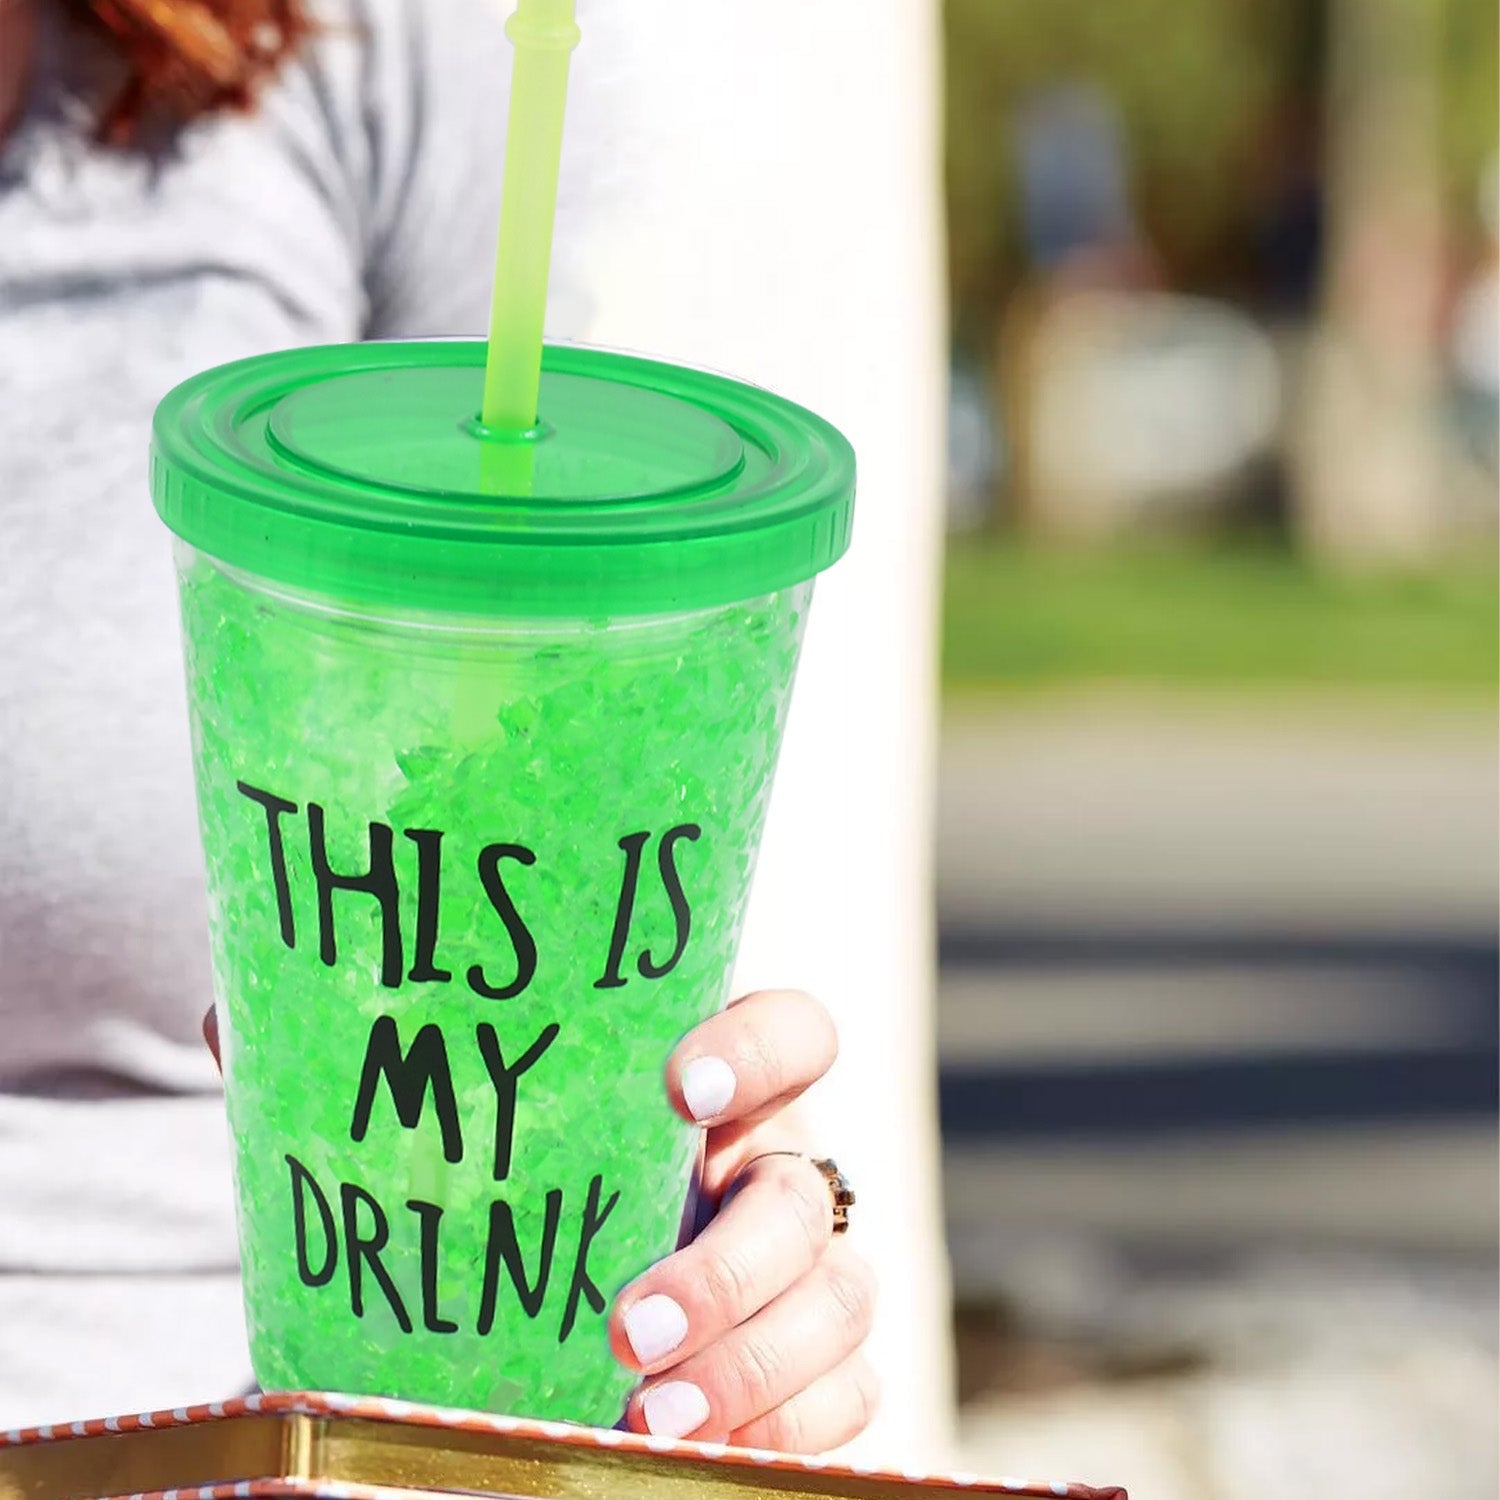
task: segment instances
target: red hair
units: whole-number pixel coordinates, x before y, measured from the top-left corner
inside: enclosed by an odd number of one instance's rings
[[[147,127],[175,127],[201,115],[224,110],[251,110],[261,90],[313,30],[301,0],[81,0],[110,35],[129,66],[128,79],[116,97],[103,106],[99,122],[99,138],[113,144],[131,144]]]

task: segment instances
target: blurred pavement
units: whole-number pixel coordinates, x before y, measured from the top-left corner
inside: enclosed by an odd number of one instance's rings
[[[1430,703],[1301,690],[1284,696],[1102,694],[960,703],[946,713],[939,776],[938,912],[945,927],[981,927],[998,918],[1009,928],[1071,931],[1083,923],[1215,932],[1490,935],[1496,928],[1496,723],[1492,704],[1436,699]]]
[[[1265,1500],[1316,1493],[1415,1500],[1433,1480],[1465,1500],[1495,1493],[1497,730],[1490,706],[1335,697],[1233,698],[1123,694],[1005,699],[950,708],[940,756],[938,878],[942,963],[939,998],[947,1215],[959,1304],[967,1463],[990,1471],[1051,1471],[1130,1486],[1143,1500]]]
[[[1150,1243],[1185,1235],[1214,1246],[1254,1234],[1474,1249],[1492,1245],[1495,1225],[1496,733],[1486,707],[1120,698],[1037,700],[955,710],[945,726],[940,764],[938,884],[943,963],[939,1004],[950,1239],[960,1291],[978,1290],[1019,1220]]]

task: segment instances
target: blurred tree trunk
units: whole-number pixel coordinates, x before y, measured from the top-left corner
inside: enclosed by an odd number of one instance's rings
[[[1045,289],[1036,277],[1028,277],[1015,289],[1004,306],[995,331],[992,361],[994,376],[992,401],[996,428],[1002,436],[1004,460],[999,467],[986,519],[990,535],[1033,534],[1040,530],[1044,511],[1035,482],[1032,439],[1034,419],[1035,359],[1037,337],[1043,325],[1047,303]]]
[[[1442,450],[1436,418],[1439,378],[1436,333],[1443,269],[1443,226],[1439,166],[1439,71],[1442,7],[1438,0],[1329,0],[1329,73],[1326,97],[1326,222],[1320,316],[1307,347],[1293,437],[1296,523],[1306,545],[1329,560],[1354,564],[1422,561],[1444,544]]]

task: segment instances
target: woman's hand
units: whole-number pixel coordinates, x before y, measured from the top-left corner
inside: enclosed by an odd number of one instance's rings
[[[629,1425],[638,1431],[798,1452],[824,1451],[852,1438],[868,1424],[877,1403],[877,1380],[859,1350],[872,1327],[873,1275],[843,1237],[834,1238],[832,1194],[812,1160],[793,1105],[827,1070],[837,1051],[836,1034],[826,1011],[804,993],[775,991],[751,994],[698,1026],[678,1045],[665,1070],[668,1096],[679,1115],[707,1128],[702,1190],[719,1211],[691,1244],[651,1268],[622,1292],[610,1314],[609,1337],[616,1358],[645,1377],[626,1411]],[[205,1039],[218,1059],[217,1018],[211,1009],[204,1021]]]
[[[610,1316],[610,1339],[617,1358],[646,1377],[627,1409],[633,1430],[812,1453],[836,1446],[863,1430],[877,1405],[876,1380],[859,1350],[870,1330],[874,1295],[872,1274],[843,1237],[834,1238],[832,1196],[825,1178],[805,1155],[765,1155],[808,1150],[791,1105],[833,1062],[837,1045],[832,1022],[815,1000],[796,992],[763,992],[748,996],[701,1024],[678,1046],[667,1067],[667,1092],[679,1114],[708,1128],[703,1190],[720,1210],[693,1243],[651,1268],[621,1294]]]

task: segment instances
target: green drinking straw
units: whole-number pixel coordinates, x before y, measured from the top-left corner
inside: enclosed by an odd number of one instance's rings
[[[581,35],[574,18],[575,0],[520,0],[505,29],[515,49],[490,326],[480,420],[487,440],[479,444],[480,489],[491,496],[529,497],[533,492],[543,336],[570,56]],[[495,704],[487,687],[489,667],[484,661],[465,660],[457,672],[451,729],[460,742],[482,743],[495,729]]]
[[[536,429],[544,322],[570,55],[581,36],[574,19],[575,0],[521,0],[505,27],[515,52],[488,350],[481,417],[484,427],[495,436],[517,438]],[[492,445],[529,450],[531,443]]]

